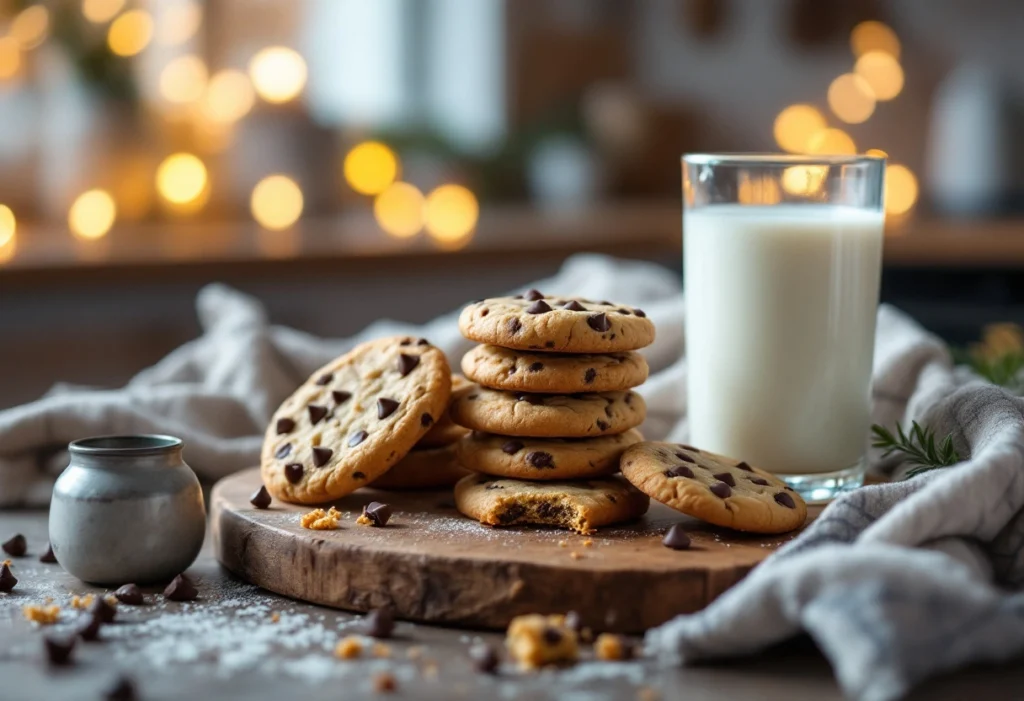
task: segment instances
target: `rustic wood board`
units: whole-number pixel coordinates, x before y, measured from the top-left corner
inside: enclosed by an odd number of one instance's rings
[[[298,518],[311,508],[274,502],[268,510],[256,510],[248,500],[261,483],[257,468],[222,479],[213,489],[211,517],[216,556],[234,574],[273,592],[312,603],[359,612],[390,605],[399,617],[418,621],[480,628],[502,628],[515,616],[526,613],[578,611],[586,624],[602,630],[637,633],[680,614],[699,610],[740,579],[761,560],[796,534],[773,536],[746,535],[702,524],[653,501],[649,513],[634,523],[603,529],[589,538],[558,529],[522,527],[494,529],[465,518],[455,510],[450,490],[423,492],[382,492],[366,488],[333,504],[346,515],[337,531],[302,530]],[[354,523],[363,505],[372,500],[388,502],[396,510],[387,528],[371,528]],[[660,544],[669,525],[681,522],[686,525],[694,543],[690,551],[671,551]]]

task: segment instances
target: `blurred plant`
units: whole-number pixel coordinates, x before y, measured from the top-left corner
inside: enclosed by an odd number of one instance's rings
[[[107,45],[105,28],[90,24],[83,16],[79,2],[59,2],[51,8],[53,40],[62,47],[75,67],[82,81],[101,96],[134,104],[139,96],[132,75],[132,59],[115,55]]]
[[[952,444],[952,434],[948,435],[941,443],[936,444],[935,433],[913,421],[909,433],[905,432],[900,423],[896,422],[896,434],[878,424],[872,425],[873,447],[883,449],[882,457],[887,457],[895,452],[901,454],[903,460],[917,466],[908,471],[904,478],[909,478],[925,472],[951,466],[962,460]]]
[[[1011,323],[985,325],[981,341],[970,345],[967,349],[953,349],[953,355],[957,363],[970,367],[974,372],[987,381],[1005,388],[1018,395],[1024,393],[1024,330],[1019,325]]]

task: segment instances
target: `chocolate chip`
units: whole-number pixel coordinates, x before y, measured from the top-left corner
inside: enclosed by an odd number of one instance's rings
[[[543,404],[543,397],[533,394],[522,393],[522,394],[517,395],[517,401],[525,401],[533,405],[538,405]]]
[[[427,427],[431,425],[434,421],[433,417],[428,413],[423,413],[421,416],[421,424],[423,427]]]
[[[518,294],[513,297],[513,299],[523,299],[523,295],[522,294]]]
[[[473,645],[469,651],[469,656],[476,670],[482,673],[488,674],[492,674],[496,672],[500,663],[499,657],[494,647],[488,644],[482,642]]]
[[[323,406],[310,404],[307,407],[308,414],[311,422],[314,426],[316,424],[326,416],[328,409]]]
[[[142,592],[138,586],[134,583],[130,583],[120,586],[114,593],[115,598],[120,602],[126,605],[135,606],[144,605],[144,597]]]
[[[368,433],[364,430],[360,430],[350,435],[347,445],[350,447],[354,447],[360,444],[368,437]]]
[[[747,478],[751,483],[762,486],[770,485],[768,481],[762,478],[753,476],[748,476]]]
[[[602,420],[598,419],[596,422],[597,427],[602,431],[606,431],[610,428],[610,424]]]
[[[261,484],[261,487],[253,493],[249,500],[251,505],[258,509],[264,509],[268,508],[272,500],[270,495],[265,486]]]
[[[545,348],[551,349],[555,347],[555,342],[553,341],[548,341],[546,342],[545,343]]]
[[[363,515],[369,519],[374,527],[382,527],[386,526],[392,514],[392,507],[385,503],[373,501],[363,507]]]
[[[633,397],[634,396],[633,392],[628,392],[625,397],[624,401],[627,405],[631,405]]]
[[[322,375],[316,380],[316,384],[320,386],[325,386],[333,380],[333,374],[327,373]]]
[[[480,317],[486,317],[489,313],[489,309],[485,307],[480,310]]]
[[[291,443],[287,443],[282,445],[276,450],[275,454],[275,458],[282,459],[286,457],[290,454],[292,447]]]
[[[730,473],[726,472],[723,472],[712,475],[717,479],[722,482],[732,487],[736,485],[734,476]]]
[[[85,641],[92,642],[97,640],[99,636],[99,632],[103,622],[98,616],[87,614],[80,617],[79,621],[74,630],[75,634],[80,637]]]
[[[474,393],[467,396],[467,399],[473,401],[477,400],[479,398],[479,394]]]
[[[10,568],[7,564],[0,565],[0,592],[6,593],[10,593],[18,582],[18,579],[13,574]]]
[[[544,628],[542,635],[543,640],[550,645],[557,645],[563,638],[562,632],[555,628],[549,626]]]
[[[100,619],[102,623],[112,623],[116,616],[116,608],[108,603],[103,596],[97,596],[92,604],[89,608],[89,612]]]
[[[646,316],[645,312],[642,311],[644,310],[638,309],[634,309],[633,313],[638,317],[643,318],[647,317]]]
[[[741,461],[735,466],[739,469],[751,472],[753,471],[750,465],[745,462],[746,461]]]
[[[784,492],[780,492],[774,495],[774,500],[778,503],[788,508],[795,509],[795,503],[791,496]]]
[[[694,472],[688,467],[684,465],[680,465],[669,469],[665,473],[666,476],[671,477],[677,477],[694,478]]]
[[[45,653],[49,664],[59,666],[66,665],[71,663],[71,657],[75,644],[75,636],[69,636],[65,637],[61,636],[46,635],[43,640]]]
[[[553,456],[547,452],[539,451],[535,451],[527,454],[525,458],[530,465],[538,469],[550,469],[555,467]]]
[[[331,393],[334,400],[337,405],[341,405],[349,399],[351,398],[352,394],[346,391],[335,390]]]
[[[730,486],[720,481],[710,486],[710,490],[715,496],[724,499],[730,496],[732,492]]]
[[[304,472],[303,466],[299,463],[290,463],[285,465],[284,472],[286,479],[292,484],[297,484],[302,480]]]
[[[631,314],[631,311],[625,308],[621,308],[617,310],[620,314],[627,315],[627,316]]]
[[[417,346],[430,346],[430,342],[425,338],[419,338],[417,342]]]
[[[586,311],[585,307],[575,300],[571,300],[564,305],[563,306],[564,309],[572,311]]]
[[[518,333],[522,328],[522,324],[518,317],[513,317],[508,320],[507,324],[507,328],[510,335],[514,335]]]
[[[608,418],[612,418],[614,413],[612,410],[610,405],[609,405],[605,407],[605,413]]]
[[[294,420],[290,418],[284,417],[277,420],[276,425],[276,431],[278,435],[290,433],[294,429],[296,425]]]
[[[679,524],[674,524],[667,532],[662,541],[664,546],[674,550],[682,550],[689,549],[691,545],[691,538],[687,535]]]
[[[413,339],[409,338],[405,338],[400,342],[400,346],[407,346],[411,344]],[[478,301],[482,301],[484,300],[480,300]]]
[[[0,546],[7,554],[13,557],[21,557],[25,555],[27,551],[27,542],[25,538],[22,534],[16,534]]]
[[[543,362],[533,362],[527,369],[531,372],[538,372],[544,368]]]
[[[542,300],[538,300],[525,309],[528,314],[540,314],[552,311],[551,306]]]
[[[675,455],[678,459],[688,463],[696,464],[696,461],[691,457],[681,452],[676,452]]]
[[[178,574],[165,589],[163,594],[166,599],[173,601],[190,601],[196,599],[198,595],[198,591],[188,577],[183,574]]]
[[[543,299],[544,297],[543,293],[535,289],[531,289],[523,295],[523,298],[529,301],[537,301]]]
[[[325,447],[318,446],[311,449],[313,464],[317,467],[323,467],[330,459],[333,455],[333,450]]]
[[[522,450],[524,446],[521,442],[513,440],[509,440],[504,443],[501,448],[503,452],[507,454],[512,455]]]
[[[600,332],[604,332],[610,330],[610,323],[605,312],[588,317],[587,321],[588,325],[594,330]]]
[[[138,697],[134,683],[128,676],[122,676],[112,684],[106,692],[104,697],[105,701],[137,701]]]
[[[48,543],[46,552],[38,558],[41,563],[53,564],[57,562],[57,561],[52,548],[52,545]]]
[[[588,368],[585,373],[584,380],[586,384],[591,384],[596,377],[597,373],[596,369],[592,368]]]
[[[365,634],[378,639],[386,639],[391,637],[394,629],[394,617],[392,611],[388,608],[381,608],[370,611],[363,620],[363,626]]]
[[[393,414],[395,410],[399,407],[399,402],[389,398],[383,397],[378,399],[377,404],[377,411],[378,419],[382,420]]]
[[[398,371],[402,377],[406,376],[419,365],[420,360],[420,356],[415,355],[400,354],[398,360]]]
[[[357,472],[353,472],[352,477],[355,480],[363,480],[366,478],[364,473],[359,471],[355,471]]]
[[[702,452],[695,447],[685,444],[678,444],[680,448],[699,454]]]

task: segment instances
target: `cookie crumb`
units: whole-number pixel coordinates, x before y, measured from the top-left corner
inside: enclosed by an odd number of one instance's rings
[[[627,660],[633,657],[633,649],[631,644],[622,636],[608,633],[602,633],[597,638],[594,644],[594,649],[596,657],[601,660],[610,661]]]
[[[74,595],[71,600],[71,608],[82,610],[88,609],[88,607],[92,605],[95,599],[94,594],[82,595],[84,596]]]
[[[582,542],[583,547],[592,547],[594,543],[593,544],[593,540],[588,538]]]
[[[60,610],[58,606],[54,605],[46,605],[42,606],[36,605],[25,605],[22,610],[24,617],[29,621],[42,625],[50,625],[54,624],[58,621],[60,614]]]
[[[331,507],[326,513],[323,509],[316,509],[305,514],[301,518],[300,523],[303,528],[314,530],[330,530],[337,529],[341,514],[335,507]]]
[[[378,642],[373,645],[372,652],[373,656],[377,658],[391,658],[391,647],[383,643]]]
[[[584,556],[583,554],[579,552],[574,550],[569,553],[570,558],[574,560],[579,560],[583,558]]]
[[[437,663],[433,661],[428,661],[424,663],[421,671],[424,678],[431,680],[436,680],[439,676],[439,667]]]
[[[110,607],[116,608],[119,601],[114,594],[110,593],[105,595],[102,597],[103,601],[107,603]]]
[[[388,672],[383,672],[375,675],[373,682],[374,690],[379,693],[390,693],[397,690],[397,682],[393,675]]]
[[[568,546],[568,545],[567,541],[563,540],[559,540],[558,542],[558,546],[562,548],[564,548]]]
[[[0,566],[6,565],[6,566],[10,567],[12,564],[12,560],[10,559],[6,559],[2,561],[0,561]]]
[[[638,689],[637,696],[637,701],[659,701],[660,695],[658,691],[650,687],[645,686]]]
[[[566,625],[564,615],[552,615],[530,614],[514,618],[509,625],[506,638],[506,646],[511,656],[523,669],[534,669],[553,664],[557,665],[575,662],[578,654],[576,633]]]
[[[363,645],[357,637],[353,636],[349,636],[341,640],[335,648],[334,655],[340,659],[354,659],[360,657],[363,651]]]
[[[421,658],[423,653],[423,648],[420,646],[413,646],[408,649],[406,655],[407,659],[412,660],[417,660]]]
[[[278,623],[280,620],[280,613],[275,611],[271,613],[270,620],[273,623]]]

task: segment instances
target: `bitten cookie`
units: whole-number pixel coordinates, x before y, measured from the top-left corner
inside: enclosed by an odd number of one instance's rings
[[[771,474],[740,461],[680,444],[645,442],[629,447],[622,456],[621,467],[623,475],[634,485],[652,498],[686,514],[713,524],[748,532],[774,534],[794,530],[804,523],[807,513],[806,504],[798,494]]]
[[[461,362],[462,369],[468,378],[485,387],[515,391],[563,394],[625,390],[642,384],[648,378],[648,364],[641,354],[629,351],[602,355],[521,352],[492,345],[481,345],[475,347],[464,355]]]
[[[641,396],[631,391],[562,395],[513,393],[473,386],[454,394],[448,411],[455,422],[473,430],[509,436],[581,438],[622,433],[641,424],[646,416],[646,406]]]
[[[627,447],[642,440],[642,435],[634,428],[621,434],[580,439],[562,438],[527,438],[475,433],[461,440],[458,445],[459,462],[465,467],[476,472],[516,479],[541,480],[561,480],[586,478],[607,475],[618,470],[620,456]]]
[[[387,490],[402,490],[433,489],[449,487],[471,473],[459,464],[457,456],[457,445],[452,444],[439,448],[424,448],[416,447],[389,470],[374,481],[371,487]]]
[[[436,421],[431,429],[418,442],[416,448],[437,448],[450,445],[468,434],[468,430],[452,421],[447,410]],[[452,397],[461,390],[474,385],[463,376],[458,374],[452,374]]]
[[[473,303],[462,311],[459,321],[460,332],[468,339],[507,348],[575,353],[607,353],[634,350],[650,345],[656,336],[654,326],[641,310],[605,301],[597,302],[572,297],[546,297],[536,290],[530,290],[525,295],[488,299]]]
[[[263,483],[276,498],[295,503],[319,503],[339,498],[374,480],[402,458],[446,410],[450,395],[451,373],[443,352],[422,339],[395,337],[365,343],[318,370],[279,407],[266,431],[261,460]]]
[[[547,525],[570,529],[584,534],[591,533],[598,527],[631,520],[643,515],[649,507],[649,498],[620,477],[613,477],[583,481],[549,482],[541,483],[491,477],[484,475],[471,475],[459,481],[455,488],[455,503],[460,512],[485,524],[495,526],[507,526],[519,524]]]

